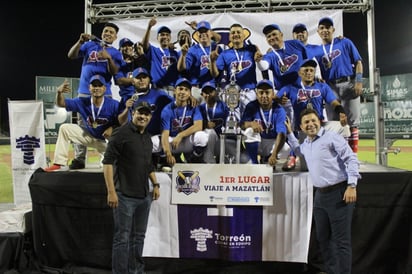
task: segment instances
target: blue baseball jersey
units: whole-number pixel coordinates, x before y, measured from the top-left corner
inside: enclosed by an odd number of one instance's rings
[[[284,43],[284,48],[276,50],[274,49],[270,52],[264,55],[263,59],[269,63],[269,69],[272,71],[274,84],[276,89],[279,90],[283,86],[294,83],[298,77],[298,72],[303,61],[308,58],[307,52],[306,48],[302,42],[298,40],[285,40]]]
[[[331,104],[333,100],[338,100],[335,94],[328,84],[324,83],[315,82],[313,86],[303,86],[299,84],[288,85],[282,88],[277,92],[277,96],[281,97],[285,94],[289,98],[293,108],[295,121],[294,120],[295,129],[300,131],[300,114],[303,110],[307,108],[308,103],[312,104],[313,108],[318,114],[321,120],[325,119],[324,114],[323,116],[324,102]]]
[[[214,80],[210,72],[210,53],[216,49],[216,43],[212,43],[210,46],[206,47],[196,44],[190,47],[186,56],[186,68],[192,85],[197,85],[202,86],[203,83]]]
[[[206,103],[202,103],[199,107],[200,110],[204,121],[206,122],[210,121],[215,123],[215,127],[214,129],[215,131],[219,136],[222,132],[222,127],[225,126],[227,118],[228,118],[229,114],[229,108],[223,101],[219,100],[216,103],[215,107],[208,107]]]
[[[202,116],[198,107],[192,107],[191,105],[187,105],[184,107],[175,105],[175,101],[167,105],[163,110],[161,114],[161,126],[162,130],[169,130],[169,136],[174,137],[180,132],[192,126],[194,122],[199,120],[203,120]]]
[[[78,94],[85,94],[90,95],[89,86],[89,82],[91,77],[98,74],[104,77],[106,82],[106,90],[105,95],[112,95],[111,86],[111,82],[112,76],[108,69],[108,61],[104,59],[104,60],[98,58],[97,55],[98,52],[104,50],[100,43],[93,41],[89,41],[81,45],[79,52],[79,58],[83,58],[83,63],[82,63]],[[121,52],[115,48],[111,46],[105,48],[110,55],[115,64],[120,68],[124,62]]]
[[[318,45],[312,44],[306,44],[305,48],[306,46],[307,59],[311,59],[315,58],[315,60],[317,55],[321,54],[321,50]]]
[[[112,126],[118,125],[119,105],[118,101],[109,97],[104,97],[104,102],[99,113],[99,108],[92,104],[90,95],[89,97],[79,97],[72,99],[66,98],[65,101],[67,111],[78,112],[81,116],[82,120],[85,121],[84,128],[95,138],[99,139],[104,140],[103,133],[106,129]],[[96,121],[93,118],[92,107],[95,114]],[[92,126],[96,123],[96,127]]]
[[[154,89],[150,89],[149,92],[143,95],[139,95],[138,100],[133,104],[136,104],[141,101],[146,101],[151,106],[152,110],[152,117],[147,127],[147,131],[152,135],[157,135],[161,134],[161,113],[165,106],[174,101],[173,97],[164,92]],[[129,120],[131,120],[131,114],[129,114]]]
[[[124,64],[120,67],[118,72],[114,77],[115,81],[116,81],[120,78],[133,78],[133,70],[136,68],[134,62],[126,63],[125,61]],[[119,85],[119,95],[122,99],[123,103],[124,102],[134,94],[136,88],[132,85]],[[126,100],[123,100],[124,97]]]
[[[147,59],[151,61],[150,74],[152,78],[152,83],[159,87],[170,86],[174,86],[175,82],[178,78],[179,74],[177,70],[177,61],[179,57],[178,53],[174,50],[168,49],[163,49],[150,45],[147,54]]]
[[[358,50],[355,46],[352,41],[346,38],[334,38],[332,50],[330,50],[332,44],[324,44],[325,52],[322,45],[319,46],[320,50],[317,50],[321,53],[317,55],[316,58],[319,64],[323,79],[328,82],[332,80],[354,75],[354,64],[358,61],[362,60]],[[327,66],[329,59],[331,62],[331,66],[329,69]]]
[[[234,48],[227,49],[222,52],[217,59],[216,64],[219,71],[226,71],[228,77],[230,77],[232,69],[234,70],[236,78],[236,84],[240,86],[241,89],[255,89],[256,83],[257,83],[256,76],[256,64],[254,60],[254,56],[257,48],[253,45],[245,45],[242,49],[232,49]]]
[[[286,119],[286,113],[283,107],[279,105],[275,102],[272,103],[272,111],[266,110],[261,109],[257,99],[247,104],[246,108],[243,114],[241,119],[241,123],[248,121],[248,122],[255,121],[259,123],[263,127],[263,132],[261,132],[261,138],[266,139],[275,139],[278,133],[283,133],[286,135],[287,132],[285,123]]]

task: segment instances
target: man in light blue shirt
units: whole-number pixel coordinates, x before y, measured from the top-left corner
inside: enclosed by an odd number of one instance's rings
[[[325,130],[321,125],[319,117],[316,111],[312,109],[306,109],[301,114],[301,129],[307,136],[301,145],[292,132],[290,121],[286,121],[289,141],[292,148],[297,154],[301,154],[305,157],[312,182],[315,188],[314,205],[314,217],[317,231],[316,232],[317,238],[324,262],[325,267],[324,271],[328,273],[351,273],[352,258],[351,237],[351,224],[353,211],[357,197],[356,188],[358,179],[360,179],[359,169],[359,162],[356,155],[342,136],[334,132]]]

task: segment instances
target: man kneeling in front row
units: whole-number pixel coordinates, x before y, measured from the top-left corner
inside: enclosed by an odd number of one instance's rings
[[[104,76],[98,75],[94,75],[90,80],[89,88],[91,95],[90,97],[78,97],[73,99],[65,98],[64,93],[68,93],[71,89],[67,79],[58,87],[56,97],[56,106],[63,107],[68,111],[78,112],[85,122],[84,127],[71,123],[67,123],[60,126],[56,143],[54,159],[54,165],[43,169],[48,172],[57,171],[66,171],[70,169],[67,165],[69,153],[69,147],[71,142],[95,148],[102,156],[107,146],[105,139],[111,135],[113,127],[119,124],[118,119],[118,101],[104,95],[106,89]]]

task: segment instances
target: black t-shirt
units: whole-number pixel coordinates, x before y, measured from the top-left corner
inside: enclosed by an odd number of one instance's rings
[[[151,154],[153,145],[151,139],[151,135],[145,130],[143,134],[139,132],[132,122],[128,122],[128,123],[114,130],[114,131],[109,141],[103,160],[103,164],[109,164],[113,165],[114,171],[114,179],[116,190],[127,196],[139,198],[146,197],[149,193],[149,185],[148,187],[149,174],[154,171]]]

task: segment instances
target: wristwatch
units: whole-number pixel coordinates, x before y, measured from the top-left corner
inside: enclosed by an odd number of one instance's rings
[[[160,184],[158,183],[154,183],[156,184],[152,184],[153,188],[158,187],[156,188],[160,188]]]
[[[356,184],[349,184],[348,186],[352,188],[356,188]]]

